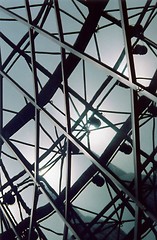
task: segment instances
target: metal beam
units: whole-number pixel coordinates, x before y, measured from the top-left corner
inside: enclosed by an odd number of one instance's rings
[[[69,100],[68,83],[65,71],[66,71],[66,56],[65,49],[61,47],[61,68],[62,72],[63,90],[65,106],[66,126],[66,132],[69,134],[71,134],[71,124],[70,109]],[[71,144],[68,138],[67,141],[67,148],[66,167],[66,185],[65,204],[65,219],[68,221],[70,221],[70,196],[71,176]],[[56,17],[58,29],[59,38],[60,42],[64,42],[64,37],[63,33],[62,22],[60,14],[58,0],[54,0],[54,6]],[[66,224],[65,223],[64,229],[64,233],[63,240],[67,240],[68,236],[68,228]]]
[[[34,36],[34,30],[30,28],[29,29],[29,37],[31,52],[31,59],[32,69],[34,92],[34,96],[35,102],[38,106],[38,81],[36,63],[35,47]],[[40,118],[40,113],[38,109],[36,107],[35,110],[35,155],[34,174],[35,180],[38,181],[39,173],[39,154],[40,136],[39,132],[40,124],[39,126]],[[34,183],[33,204],[31,210],[30,218],[29,231],[28,236],[28,240],[30,240],[32,237],[33,228],[35,224],[36,220],[36,211],[38,200],[39,193],[38,191],[38,187]],[[29,0],[25,0],[25,4],[27,15],[29,25],[33,23],[31,12],[29,4]]]
[[[139,114],[138,97],[138,93],[131,89],[131,118],[133,141],[133,156],[134,160],[135,184],[135,195],[138,200],[141,201],[142,196],[141,189],[141,169],[140,144],[139,123]],[[129,77],[129,81],[136,84],[136,77],[134,63],[131,44],[131,38],[129,28],[128,16],[127,11],[126,1],[124,0],[119,0],[120,10],[121,16],[121,20],[124,38],[124,43],[126,52],[127,62],[128,71]],[[140,239],[141,235],[142,212],[138,206],[137,205],[135,208],[135,226],[134,239],[136,240]]]

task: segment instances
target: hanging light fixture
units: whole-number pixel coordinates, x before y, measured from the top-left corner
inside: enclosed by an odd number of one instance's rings
[[[4,204],[13,205],[15,202],[15,197],[12,193],[11,191],[8,192],[3,195],[3,202]]]
[[[105,182],[104,178],[99,175],[97,175],[93,177],[92,181],[96,186],[101,187],[103,186]]]
[[[96,118],[95,116],[91,116],[89,119],[89,124],[95,127],[95,128],[99,128],[101,126],[101,122],[100,119]]]
[[[133,50],[133,54],[140,55],[145,55],[146,54],[148,50],[146,46],[137,44]]]
[[[129,145],[125,143],[121,144],[121,145],[119,149],[120,151],[128,155],[131,154],[132,150],[132,147]]]
[[[130,35],[131,37],[135,37],[139,38],[143,35],[144,29],[142,25],[138,24],[139,25],[131,26],[129,27]]]

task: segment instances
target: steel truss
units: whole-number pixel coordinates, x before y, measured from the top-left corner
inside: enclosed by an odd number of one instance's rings
[[[157,239],[157,208],[156,204],[157,194],[156,186],[157,160],[156,124],[157,110],[157,86],[156,82],[157,76],[156,62],[157,52],[157,40],[155,34],[155,30],[157,18],[157,2],[152,0],[142,1],[108,0],[100,1],[81,0],[61,1],[43,0],[33,1],[29,0],[15,1],[5,0],[0,7],[2,32],[1,37],[2,48],[1,53],[0,88],[1,95],[0,102],[0,115],[1,171],[0,186],[1,222],[0,239],[38,239],[42,240],[51,239],[113,239],[122,240]]]

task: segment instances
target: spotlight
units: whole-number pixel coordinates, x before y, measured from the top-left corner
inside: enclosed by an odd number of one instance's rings
[[[91,125],[95,127],[95,128],[99,128],[101,126],[101,122],[100,119],[97,118],[93,116],[92,115],[89,119],[90,126]]]
[[[145,55],[146,54],[148,50],[146,46],[141,45],[137,44],[133,50],[133,54],[141,55]]]
[[[139,24],[139,25],[132,26],[128,27],[130,28],[130,36],[133,37],[137,37],[138,38],[142,36],[143,34],[143,30],[144,32],[143,26]]]
[[[15,197],[13,196],[11,191],[10,191],[6,193],[5,193],[3,197],[3,201],[5,204],[12,205],[15,203]]]
[[[125,143],[121,144],[121,145],[119,149],[120,151],[128,155],[131,154],[132,150],[132,147],[129,145]]]
[[[92,181],[96,186],[101,187],[103,186],[105,182],[104,178],[99,175],[97,175],[93,177]]]

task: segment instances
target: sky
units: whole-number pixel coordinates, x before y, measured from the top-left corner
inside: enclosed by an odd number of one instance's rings
[[[71,121],[71,126],[75,126],[72,133],[76,140],[85,146],[95,156],[99,158],[107,148],[131,113],[131,95],[129,89],[121,87],[117,84],[117,79],[114,74],[112,80],[97,97],[95,101],[93,100],[96,93],[107,79],[109,74],[103,64],[111,68],[115,66],[118,59],[124,48],[124,37],[121,28],[115,25],[110,25],[110,21],[102,17],[99,22],[98,29],[90,41],[85,51],[86,55],[87,54],[102,63],[98,64],[88,58],[85,61],[81,60],[68,79],[69,93],[69,102]],[[65,99],[62,88],[57,89],[53,97],[44,107],[40,112],[40,127],[39,174],[44,177],[49,184],[58,194],[63,190],[66,185],[66,167],[67,169],[64,132],[62,128],[59,128],[43,110],[48,111],[64,128],[66,124],[65,109]],[[49,76],[54,72],[61,60],[60,50],[60,46],[55,43],[52,37],[49,37],[43,34],[39,34],[35,40],[36,58],[37,62],[47,70],[47,75],[43,74],[39,68],[37,74],[39,80],[38,91],[40,92],[49,80]],[[93,218],[95,212],[98,214],[111,199],[116,194],[113,189],[106,184],[101,188],[97,187],[90,180],[83,191],[76,198],[73,202],[73,205],[84,210],[78,210],[82,218],[87,216]],[[67,44],[73,45],[77,37],[88,14],[87,8],[76,1],[59,0],[59,5],[61,12],[62,27]],[[3,127],[13,119],[21,109],[23,109],[30,100],[23,97],[23,94],[6,78],[4,78],[3,85]],[[34,98],[34,82],[30,64],[22,57],[15,54],[4,71],[29,94]],[[35,162],[36,154],[34,145],[36,132],[35,121],[31,120],[20,129],[14,135],[10,137],[10,141],[17,147],[31,165]],[[137,82],[147,88],[156,69],[156,49],[151,49],[141,40],[137,43],[148,47],[148,51],[146,55],[134,55],[134,60]],[[109,168],[120,178],[127,180],[134,177],[134,162],[133,151],[129,156],[117,150],[112,158]],[[93,163],[91,156],[84,154],[81,147],[79,154],[72,154],[71,162],[72,166],[71,171],[71,185],[73,185],[79,178]],[[154,139],[156,135],[156,118],[153,118],[140,128],[140,147],[148,156],[153,150],[153,142],[156,147]],[[29,27],[18,21],[1,21],[1,29],[3,34],[7,36],[16,46],[22,37],[28,32]],[[2,148],[1,158],[10,178],[14,177],[23,170],[23,166],[19,162],[14,159],[15,157],[11,150],[4,144]],[[33,187],[32,182],[28,179],[28,174],[26,174],[15,181],[15,185],[17,185],[22,197],[30,208],[32,203]],[[53,225],[55,231],[63,231],[64,225],[62,219],[56,214],[54,214],[47,219],[41,222],[42,226],[49,228]],[[44,30],[48,32],[53,36],[58,36],[57,29],[57,24],[54,10],[52,9],[43,27]],[[105,10],[113,16],[120,20],[120,12],[115,10],[119,8],[118,1],[110,0]],[[145,36],[149,38],[154,42],[157,42],[156,36],[154,33],[156,25],[156,18],[153,19],[149,27],[145,31]],[[2,65],[13,50],[2,39],[1,43],[2,59]],[[15,7],[19,5],[23,6],[25,1],[13,0],[1,1],[1,5],[5,7]],[[101,125],[97,130],[89,123],[89,119],[96,109],[96,117],[101,121]],[[119,66],[116,70],[124,74],[124,78],[128,78],[128,74],[126,66],[126,57],[124,56]],[[129,24],[133,26],[139,16],[135,14],[141,11],[140,7],[138,10],[129,10]],[[125,218],[132,219],[127,209],[124,215],[124,223],[122,230],[128,232],[134,224],[125,222]],[[15,206],[8,206],[16,217],[16,221],[20,223],[21,217],[19,211],[19,207],[16,200]],[[9,9],[24,18],[27,18],[25,8],[13,9]],[[50,201],[42,193],[39,198],[38,207],[42,206]],[[127,6],[130,7],[144,5],[145,1],[127,1]],[[29,41],[28,39],[21,47],[27,55],[31,57],[30,48],[30,44],[26,49],[25,46]],[[46,151],[59,139],[61,139],[57,146],[44,158]],[[55,240],[63,238],[44,229],[46,237],[55,236]],[[38,15],[39,6],[32,8],[32,12],[33,19]],[[2,186],[7,181],[2,171],[1,176]],[[1,19],[10,18],[1,10]],[[149,15],[149,11],[142,22],[144,26]],[[139,121],[141,125],[147,120],[147,116]],[[88,109],[85,103],[92,103],[92,108]],[[144,239],[153,239],[153,236],[148,234]],[[79,125],[75,124],[81,116],[83,116]],[[23,218],[28,216],[23,209],[22,211]],[[132,44],[136,42],[136,37],[132,37]],[[148,172],[152,166],[150,162],[147,169]],[[69,50],[66,48],[66,58],[69,54]],[[35,5],[44,1],[35,1]],[[65,12],[71,14],[73,18],[65,14]],[[141,161],[145,161],[145,157],[141,156]],[[116,202],[116,206],[122,202],[120,200]],[[9,186],[4,192],[11,190]],[[157,1],[152,1],[152,7]],[[34,0],[29,2],[34,5]],[[88,210],[94,213],[86,212],[85,210]],[[31,186],[27,185],[31,182]]]

